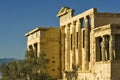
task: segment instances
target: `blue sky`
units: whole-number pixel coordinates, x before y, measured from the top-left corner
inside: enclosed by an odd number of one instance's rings
[[[61,8],[63,6],[67,6],[73,9],[75,9],[75,14],[78,14],[86,10],[95,7],[93,8],[98,8],[98,11],[105,12],[120,12],[120,4],[119,6],[120,0],[0,0],[0,58],[16,58],[23,59],[25,54],[26,48],[26,38],[24,35],[24,34],[38,26],[44,27],[49,26],[59,26],[59,21],[56,15]]]

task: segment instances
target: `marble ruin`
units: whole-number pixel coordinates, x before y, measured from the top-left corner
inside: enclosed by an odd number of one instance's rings
[[[96,8],[93,8],[86,11],[80,14],[76,15],[74,15],[74,10],[69,8],[70,7],[62,7],[60,11],[58,12],[57,16],[59,19],[60,23],[60,27],[52,28],[53,27],[46,28],[42,28],[40,27],[35,29],[31,31],[26,34],[28,40],[27,41],[27,45],[28,49],[32,49],[31,48],[35,49],[38,56],[41,51],[44,51],[47,55],[51,62],[47,65],[49,66],[48,73],[49,73],[53,76],[60,79],[61,80],[69,80],[69,76],[72,80],[120,80],[120,13],[108,13],[98,12]]]

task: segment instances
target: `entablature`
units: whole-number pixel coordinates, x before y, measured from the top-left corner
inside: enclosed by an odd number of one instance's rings
[[[101,26],[93,29],[94,33],[95,33],[95,37],[106,35],[116,34],[120,34],[120,24],[110,24],[102,26]]]

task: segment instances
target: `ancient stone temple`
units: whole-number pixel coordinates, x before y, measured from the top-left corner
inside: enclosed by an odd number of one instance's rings
[[[54,28],[45,28],[45,29],[51,29],[51,33],[50,34],[46,34],[45,33],[47,33],[47,30],[44,31],[46,32],[42,34],[45,34],[47,38],[42,38],[42,36],[38,36],[38,41],[40,42],[45,40],[47,44],[45,45],[39,44],[38,49],[37,47],[38,52],[40,52],[44,46],[50,46],[43,51],[47,51],[51,53],[46,53],[48,56],[48,58],[52,59],[51,56],[55,56],[54,58],[57,68],[55,66],[54,71],[62,80],[69,80],[69,78],[72,80],[120,80],[120,13],[108,13],[98,12],[96,8],[93,8],[86,11],[80,14],[74,16],[74,10],[67,7],[62,7],[60,11],[58,12],[57,17],[59,18],[60,24],[60,28],[52,29]],[[31,32],[27,33],[28,41],[28,46],[29,48],[31,43],[36,43],[36,39],[35,41],[33,37],[29,37],[35,33],[35,30]],[[52,67],[52,63],[49,64],[50,69]],[[40,27],[37,31],[41,31]],[[31,39],[29,42],[29,38]],[[51,71],[47,71],[50,72],[51,74]],[[37,32],[40,33],[42,32]]]

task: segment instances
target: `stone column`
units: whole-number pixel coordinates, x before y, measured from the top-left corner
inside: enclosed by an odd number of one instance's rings
[[[105,37],[103,35],[102,39],[101,46],[102,57],[102,61],[105,61]]]
[[[114,35],[110,35],[110,47],[109,45],[110,49],[109,47],[110,51],[109,50],[110,53],[110,61],[114,60],[115,58],[116,60],[115,48],[115,36]]]
[[[70,70],[72,70],[72,65],[73,57],[73,53],[72,49],[73,43],[72,45],[73,41],[72,39],[73,37],[72,30],[73,24],[71,22],[70,27],[70,39],[69,37],[70,40],[69,45],[70,43],[69,47],[70,45]]]
[[[83,58],[84,61],[83,66],[83,71],[85,71],[89,69],[88,54],[90,53],[89,47],[90,49],[89,45],[90,43],[89,39],[90,41],[89,36],[90,36],[89,32],[90,34],[89,29],[88,20],[89,19],[85,18],[85,52]]]
[[[69,69],[70,71],[70,26],[69,25],[65,26],[67,27],[66,36],[66,45],[67,57],[67,66],[66,66],[68,71]]]
[[[64,48],[65,52],[65,70],[67,70],[67,26],[65,26],[65,50]]]
[[[75,65],[78,66],[79,65],[78,61],[79,62],[78,50],[77,46],[78,48],[77,44],[78,46],[77,38],[78,26],[78,21],[76,21],[75,30]]]
[[[76,65],[79,66],[79,70],[81,70],[82,69],[82,44],[81,41],[82,41],[82,38],[81,38],[82,36],[81,36],[81,23],[80,23],[80,20],[77,20],[77,22],[76,22],[76,32],[78,32],[78,42],[77,42],[77,40],[76,40],[76,47],[78,45],[78,49],[76,48]],[[76,36],[77,37],[77,35]],[[76,39],[77,39],[77,38]],[[78,44],[77,44],[78,43]]]
[[[72,50],[71,48],[70,53],[70,67],[71,71],[72,69],[73,64],[75,67],[75,23],[73,21],[70,26],[70,34],[72,35],[71,39],[72,37],[72,44],[71,43],[70,41],[70,45],[72,45]]]
[[[40,55],[40,42],[38,42],[38,46],[37,53],[37,57],[41,56]]]
[[[73,29],[72,33],[73,31],[73,47],[72,45],[73,49],[73,63],[75,66],[75,61],[76,63],[75,58],[76,60],[75,53],[75,27],[76,23],[73,23],[72,29]]]

